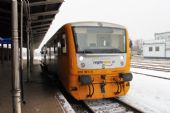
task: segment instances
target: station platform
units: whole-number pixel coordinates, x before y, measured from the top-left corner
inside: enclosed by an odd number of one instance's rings
[[[64,111],[62,108],[62,107],[55,98],[56,93],[57,89],[58,89],[56,84],[55,83],[50,81],[42,72],[41,74],[40,63],[38,60],[34,61],[33,70],[32,74],[31,72],[31,77],[30,82],[24,82],[24,95],[26,103],[27,104],[22,104],[22,113],[64,113]],[[11,62],[7,61],[9,62],[3,62],[3,64],[0,63],[0,113],[12,113],[12,93],[11,88],[12,90],[11,69]],[[26,65],[24,65],[24,70],[23,75],[25,81],[26,79]]]

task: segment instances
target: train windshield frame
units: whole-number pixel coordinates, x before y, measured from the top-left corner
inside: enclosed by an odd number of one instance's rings
[[[76,48],[76,52],[79,53],[126,53],[126,33],[125,29],[112,27],[108,27],[94,26],[74,26],[73,28],[72,26],[74,38]]]

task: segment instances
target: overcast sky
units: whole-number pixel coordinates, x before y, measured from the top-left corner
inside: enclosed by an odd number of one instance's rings
[[[46,35],[44,40],[41,46],[57,31],[59,27],[60,27],[64,24],[69,22],[84,21],[102,21],[114,23],[118,24],[123,25],[128,29],[130,38],[133,40],[140,39],[146,40],[150,40],[154,39],[154,33],[166,32],[170,31],[170,0],[65,0],[65,1],[62,5],[51,26],[47,34]]]

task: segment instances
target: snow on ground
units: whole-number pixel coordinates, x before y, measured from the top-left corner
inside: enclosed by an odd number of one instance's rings
[[[131,68],[132,73],[133,72],[137,72],[141,73],[148,74],[156,76],[163,77],[170,78],[170,72],[167,72],[157,71],[145,69],[135,68]]]
[[[138,108],[147,113],[170,113],[170,80],[160,79],[161,78],[150,77],[139,74],[133,74],[133,78],[134,77],[131,83],[131,87],[130,90],[126,96],[120,97],[120,99]],[[158,73],[153,72],[149,74],[153,74],[157,75]],[[139,72],[143,72],[145,71],[141,71]],[[165,74],[166,76],[166,72],[164,72]],[[168,72],[167,75],[168,73],[170,77],[170,75]],[[161,74],[158,75],[162,76]],[[150,72],[149,70],[148,72]]]

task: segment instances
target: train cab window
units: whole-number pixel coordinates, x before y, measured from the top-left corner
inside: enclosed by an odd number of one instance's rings
[[[126,44],[125,40],[126,40],[125,30],[123,29],[108,27],[93,27],[81,26],[79,27],[74,27],[73,29],[76,46],[76,49],[78,53],[125,53],[126,51]]]

